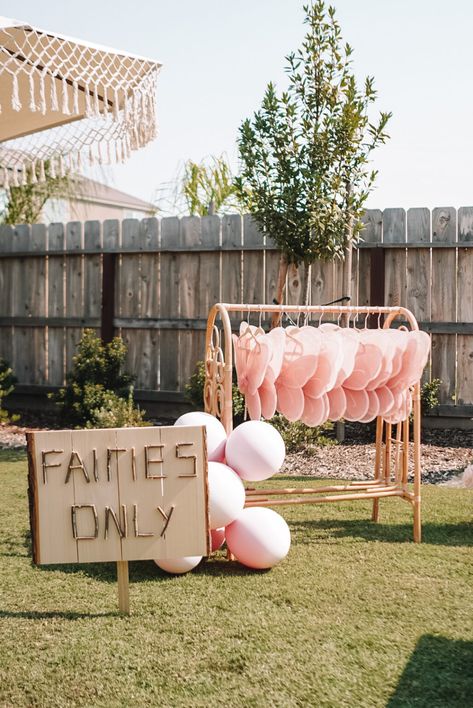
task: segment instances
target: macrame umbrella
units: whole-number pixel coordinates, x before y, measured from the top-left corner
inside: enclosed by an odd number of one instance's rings
[[[42,30],[16,20],[0,17],[0,184],[5,187],[44,180],[46,176],[64,176],[67,171],[79,171],[84,164],[105,164],[124,161],[132,151],[144,146],[156,136],[155,96],[157,75],[161,65],[155,61]]]

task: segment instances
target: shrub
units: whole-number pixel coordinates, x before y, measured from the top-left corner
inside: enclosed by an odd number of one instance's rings
[[[77,348],[77,353],[74,357],[72,371],[67,374],[65,387],[61,389],[57,395],[52,395],[61,412],[61,417],[66,425],[91,428],[106,427],[125,427],[147,425],[143,420],[144,412],[134,407],[133,398],[132,376],[123,372],[123,367],[126,354],[126,347],[121,337],[115,337],[109,344],[103,344],[91,329],[86,329]]]
[[[3,407],[3,401],[14,389],[14,385],[17,381],[10,366],[5,360],[0,358],[0,423],[2,422],[6,423],[18,420],[19,416],[15,415],[11,416]]]
[[[334,428],[334,424],[329,421],[317,427],[310,427],[301,422],[290,422],[283,415],[277,414],[268,422],[272,425],[279,431],[284,440],[287,452],[307,452],[307,448],[317,445],[329,445],[338,444],[334,438],[327,435],[332,432]]]
[[[425,415],[430,413],[439,403],[439,391],[441,383],[441,380],[436,378],[423,384],[421,388],[421,403],[422,413]]]

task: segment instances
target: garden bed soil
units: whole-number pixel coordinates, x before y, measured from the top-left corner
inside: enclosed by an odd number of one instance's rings
[[[307,447],[303,452],[288,453],[281,472],[283,475],[322,478],[360,480],[372,478],[373,474],[375,453],[374,444],[374,430],[368,426],[353,424],[346,426],[346,437],[344,442],[340,444]],[[473,435],[471,431],[451,429],[447,430],[427,430],[423,432],[421,449],[422,463],[422,483],[435,484],[448,482],[463,472],[466,466],[473,463]],[[55,419],[48,416],[27,417],[22,416],[22,425],[0,425],[0,448],[24,449],[26,444],[25,432],[42,429],[54,429],[57,425]],[[169,421],[153,421],[157,424],[169,423]]]

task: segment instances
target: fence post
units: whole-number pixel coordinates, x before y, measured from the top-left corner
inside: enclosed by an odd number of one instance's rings
[[[101,338],[104,343],[108,343],[113,339],[114,333],[114,326],[113,322],[115,313],[115,284],[116,262],[116,253],[104,253],[102,267],[102,291],[101,314]]]

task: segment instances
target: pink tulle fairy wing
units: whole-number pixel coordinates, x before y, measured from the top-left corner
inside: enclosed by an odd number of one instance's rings
[[[274,380],[279,376],[283,363],[285,351],[286,335],[284,329],[280,327],[277,327],[272,330],[266,335],[269,342],[271,353],[270,361],[268,367],[271,371],[274,377]]]
[[[359,337],[350,330],[341,330],[340,333],[343,339],[343,356],[342,361],[336,380],[334,384],[334,388],[340,387],[353,371],[355,363],[356,357],[360,342]]]
[[[404,390],[409,384],[412,378],[416,381],[416,372],[418,368],[417,362],[421,359],[418,354],[418,346],[416,338],[411,338],[408,333],[406,336],[408,337],[406,346],[402,358],[402,364],[400,370],[397,375],[390,378],[387,383],[388,387],[393,391],[397,391]]]
[[[293,388],[280,385],[276,382],[277,396],[277,410],[289,420],[293,422],[300,420],[304,407],[304,396],[301,388]]]
[[[417,346],[417,350],[416,359],[411,371],[411,374],[408,381],[408,385],[413,385],[421,379],[422,373],[428,361],[431,345],[430,337],[426,332],[418,330],[410,333],[410,336],[415,339]]]
[[[235,365],[237,376],[237,382],[240,393],[245,394],[247,390],[247,380],[246,375],[248,352],[249,351],[242,346],[241,338],[234,334],[233,333],[232,338],[234,347]]]
[[[345,389],[345,393],[347,401],[346,409],[344,417],[350,421],[360,421],[366,416],[369,406],[369,400],[368,393],[364,390],[359,390]]]
[[[382,354],[379,348],[374,344],[370,342],[364,342],[358,351],[356,357],[354,369],[351,375],[344,381],[344,389],[361,390],[365,389],[368,383],[380,374],[382,363]]]
[[[251,420],[260,420],[262,412],[261,405],[260,397],[258,392],[252,394],[247,393],[245,397],[245,401],[247,408],[248,414]]]
[[[326,396],[324,395],[316,399],[313,399],[309,397],[305,398],[304,409],[300,420],[307,425],[313,427],[320,425],[326,421],[328,417],[328,408],[329,408]]]
[[[333,388],[336,382],[343,359],[343,352],[342,341],[338,334],[328,330],[322,337],[320,352],[317,361],[317,365],[314,373],[307,382],[304,387],[304,395],[317,398]]]
[[[273,381],[265,379],[262,385],[258,390],[261,404],[261,416],[267,420],[272,418],[275,414],[277,406],[277,392]]]
[[[359,421],[364,423],[373,421],[379,413],[380,406],[379,404],[379,400],[374,390],[367,391],[369,399],[369,406],[366,415]]]
[[[254,349],[251,350],[248,356],[246,367],[247,388],[249,393],[253,395],[261,385],[264,379],[270,356],[270,350],[267,344],[259,338]]]
[[[392,408],[394,404],[394,398],[393,394],[390,389],[386,386],[382,386],[375,390],[375,393],[378,398],[379,404],[379,411],[378,415],[383,417],[387,415]]]
[[[336,421],[343,417],[346,409],[346,396],[344,391],[342,387],[336,387],[326,393],[328,398],[329,406],[329,419],[332,421]]]
[[[314,373],[317,366],[317,356],[308,355],[296,358],[291,362],[284,366],[278,379],[283,386],[294,388],[302,388]]]

